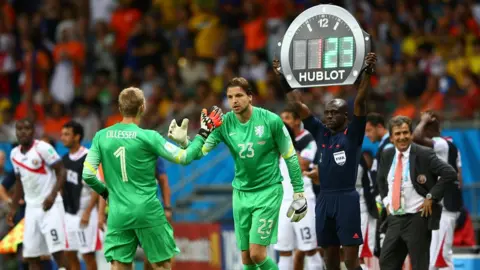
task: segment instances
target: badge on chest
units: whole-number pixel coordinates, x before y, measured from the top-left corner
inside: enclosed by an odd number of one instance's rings
[[[343,166],[346,162],[346,156],[345,151],[341,151],[337,152],[333,152],[334,160],[338,165]]]

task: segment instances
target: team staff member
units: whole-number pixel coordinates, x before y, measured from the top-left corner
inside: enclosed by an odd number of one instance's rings
[[[302,103],[300,91],[291,89],[286,80],[281,74],[279,61],[275,60],[273,64],[275,73],[280,76],[282,88],[287,92],[287,99],[295,105],[305,127],[314,137],[319,148],[320,154],[318,162],[318,170],[321,189],[317,199],[316,214],[316,226],[318,245],[325,248],[325,261],[328,269],[340,269],[340,246],[343,246],[346,267],[350,270],[361,270],[358,254],[359,246],[363,243],[361,229],[359,195],[355,188],[357,172],[365,130],[367,110],[367,101],[370,78],[374,71],[377,56],[373,53],[369,53],[365,59],[367,66],[361,80],[354,104],[354,114],[350,123],[348,121],[348,110],[346,101],[341,99],[334,99],[326,104],[324,113],[325,117],[325,125],[317,118],[312,115],[308,107]]]
[[[63,188],[65,215],[65,221],[68,243],[67,251],[65,252],[70,270],[80,270],[80,263],[77,253],[81,253],[86,265],[87,270],[97,270],[97,265],[95,252],[103,247],[100,238],[100,233],[98,228],[97,213],[98,194],[94,192],[91,188],[84,184],[81,177],[83,169],[83,164],[89,150],[81,145],[84,134],[84,130],[81,124],[74,121],[70,121],[63,126],[61,133],[61,140],[64,146],[70,150],[62,158],[66,171],[66,180]]]
[[[459,181],[448,183],[448,187],[445,190],[444,198],[442,202],[443,208],[440,221],[440,226],[438,230],[432,232],[432,239],[430,249],[430,270],[445,269],[453,269],[453,262],[452,258],[453,252],[452,248],[456,221],[460,214],[463,204],[462,194]],[[414,136],[413,140],[417,143],[433,149],[438,158],[450,164],[457,172],[461,164],[458,148],[452,142],[440,136],[440,120],[437,114],[431,111],[427,111],[422,114],[420,123],[417,126],[413,134]]]
[[[386,126],[384,117],[378,113],[372,112],[367,115],[367,122],[366,127],[365,134],[369,139],[373,143],[379,142],[378,146],[377,151],[374,158],[373,163],[369,172],[374,184],[374,189],[373,193],[375,194],[377,203],[381,210],[378,217],[376,227],[375,236],[375,246],[374,244],[373,252],[376,257],[380,257],[381,245],[382,241],[380,240],[385,238],[385,232],[381,230],[381,225],[385,220],[387,216],[384,208],[381,202],[380,196],[378,194],[378,188],[376,184],[376,178],[378,163],[380,159],[382,151],[393,147],[393,145],[390,141],[390,137]]]
[[[438,230],[441,212],[441,206],[437,203],[443,198],[447,183],[456,181],[457,177],[455,170],[449,165],[437,157],[433,151],[425,147],[412,143],[412,121],[408,117],[398,116],[391,119],[389,123],[389,130],[392,142],[396,147],[385,150],[382,154],[378,169],[377,182],[380,194],[388,213],[386,234],[380,258],[380,269],[385,270],[394,270],[401,269],[406,256],[410,255],[412,270],[424,270],[429,268],[429,251],[432,230]]]

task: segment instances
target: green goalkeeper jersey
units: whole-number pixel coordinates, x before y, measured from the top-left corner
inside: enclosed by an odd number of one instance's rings
[[[247,191],[259,189],[270,186],[283,180],[279,166],[280,155],[286,160],[292,184],[295,192],[303,192],[303,183],[301,171],[294,147],[288,131],[283,122],[279,116],[267,110],[257,107],[253,107],[252,117],[245,123],[241,123],[233,112],[229,112],[224,116],[222,126],[214,130],[207,139],[202,149],[202,154],[205,155],[215,147],[218,143],[223,142],[226,144],[233,156],[235,164],[235,176],[232,185],[236,190]]]
[[[160,201],[157,197],[157,181],[155,175],[156,163],[159,156],[174,163],[187,164],[191,162],[200,154],[204,140],[201,136],[197,136],[189,147],[184,150],[167,141],[156,131],[140,129],[137,125],[119,123],[96,133],[84,165],[83,178],[87,184],[100,194],[107,188],[109,193],[108,201],[109,209],[108,227],[117,229],[121,228],[125,229],[142,228],[156,226],[166,221]],[[101,162],[106,186],[96,178],[96,171]]]

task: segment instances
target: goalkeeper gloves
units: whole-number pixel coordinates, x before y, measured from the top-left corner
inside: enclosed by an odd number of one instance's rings
[[[222,110],[218,107],[217,106],[213,106],[211,113],[207,116],[208,111],[204,108],[201,113],[200,122],[201,126],[199,131],[198,134],[204,138],[205,140],[214,129],[219,127],[222,123],[223,114]]]
[[[188,139],[187,135],[188,129],[189,119],[185,118],[182,122],[180,128],[177,124],[176,120],[174,118],[172,121],[169,127],[168,133],[168,137],[184,148],[187,147],[188,143]]]
[[[301,193],[294,193],[293,200],[293,201],[287,212],[287,216],[289,219],[290,217],[292,222],[297,222],[304,218],[307,212],[307,201],[305,197],[303,192]]]

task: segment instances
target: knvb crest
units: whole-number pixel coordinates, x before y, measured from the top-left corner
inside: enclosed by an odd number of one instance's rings
[[[262,137],[264,133],[264,127],[263,125],[261,126],[256,126],[255,129],[255,133],[258,137]]]

